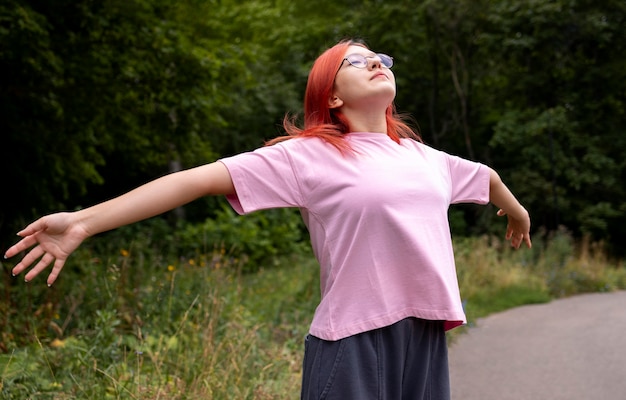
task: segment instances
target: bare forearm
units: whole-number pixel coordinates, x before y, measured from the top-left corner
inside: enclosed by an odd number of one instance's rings
[[[505,212],[509,216],[520,220],[528,218],[528,212],[519,202],[504,183],[502,181],[498,174],[492,168],[490,179],[490,202],[492,203]]]
[[[505,239],[510,240],[511,246],[517,249],[524,242],[528,248],[532,247],[530,235],[530,228],[531,226],[529,213],[519,202],[502,181],[498,174],[494,170],[490,170],[490,201],[501,209],[496,213],[500,216],[506,215],[508,220]]]
[[[139,187],[125,194],[110,200],[77,212],[74,216],[77,223],[83,226],[89,236],[158,215],[188,203],[203,196],[213,194],[227,194],[232,192],[232,182],[224,166],[220,162],[167,175]]]

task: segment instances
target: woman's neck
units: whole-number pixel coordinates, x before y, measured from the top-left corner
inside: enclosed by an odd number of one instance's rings
[[[342,112],[349,122],[351,132],[360,132],[387,133],[387,129],[386,116],[384,110],[382,113],[378,112],[355,112],[354,110],[344,109]]]

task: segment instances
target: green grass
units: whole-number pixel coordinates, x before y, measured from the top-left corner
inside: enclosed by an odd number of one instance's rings
[[[309,256],[290,265],[246,275],[241,275],[235,265],[216,262],[212,265],[200,266],[197,260],[191,260],[159,270],[143,284],[129,291],[124,285],[133,278],[131,268],[117,268],[94,278],[93,287],[86,286],[84,296],[98,295],[98,302],[82,300],[79,307],[99,305],[97,309],[72,311],[77,301],[72,295],[55,307],[46,328],[29,317],[24,319],[38,326],[21,338],[21,344],[0,357],[2,398],[80,399],[95,398],[131,399],[137,398],[277,399],[299,391],[301,345],[317,300],[317,277],[315,265]]]
[[[241,273],[251,269],[242,263],[243,256],[218,247],[207,253],[175,254],[149,235],[134,232],[131,241],[123,234],[98,239],[76,252],[57,285],[48,290],[42,277],[28,284],[4,276],[0,288],[4,298],[0,305],[3,327],[0,338],[0,399],[286,399],[299,397],[302,343],[319,297],[318,269],[310,253],[302,250],[273,259],[267,266],[255,265],[253,273]],[[470,323],[483,316],[517,306],[590,291],[608,291],[626,288],[626,268],[620,263],[606,259],[601,246],[583,242],[577,246],[567,234],[561,233],[553,237],[538,237],[532,250],[512,251],[501,241],[486,237],[455,240],[459,284]],[[462,333],[463,329],[454,329],[451,338]]]

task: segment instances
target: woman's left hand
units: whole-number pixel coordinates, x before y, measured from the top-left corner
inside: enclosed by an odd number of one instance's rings
[[[508,221],[505,237],[505,239],[511,243],[511,246],[518,249],[524,242],[528,248],[532,247],[530,232],[530,219],[527,212],[525,218],[518,219],[506,214],[502,209],[498,209],[497,216],[503,216],[507,215]]]

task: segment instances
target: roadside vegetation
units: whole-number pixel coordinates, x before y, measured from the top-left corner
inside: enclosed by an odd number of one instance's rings
[[[298,398],[303,340],[319,297],[318,267],[305,241],[293,236],[299,229],[296,213],[281,211],[277,213],[259,213],[243,219],[248,236],[236,234],[232,221],[241,218],[225,213],[208,227],[184,226],[172,229],[157,219],[92,239],[71,258],[58,283],[48,290],[41,277],[28,284],[5,273],[0,288],[4,301],[0,303],[2,323],[0,365],[0,397],[8,399],[281,399]],[[551,299],[580,293],[626,289],[626,269],[622,263],[608,259],[600,243],[576,242],[564,231],[551,235],[535,235],[533,250],[512,251],[502,239],[489,236],[455,238],[459,282],[470,325],[483,316],[523,304],[547,302]],[[224,240],[218,245],[207,245],[208,230],[223,229]],[[278,217],[293,225],[291,231],[280,224],[267,224]],[[242,240],[256,240],[254,247],[243,250]],[[466,328],[452,330],[451,341]],[[4,263],[6,271],[13,265]]]

